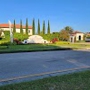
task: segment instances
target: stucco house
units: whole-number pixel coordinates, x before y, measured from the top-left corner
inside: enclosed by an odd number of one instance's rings
[[[9,31],[9,24],[0,24],[0,28],[4,30],[5,31]],[[16,29],[16,33],[20,33],[20,24],[15,24]],[[32,35],[32,26],[28,26],[28,35]],[[23,33],[26,33],[26,26],[22,25],[23,31]],[[14,27],[13,23],[11,26],[11,27],[13,31],[13,25]]]
[[[0,28],[0,39],[3,38],[5,38],[5,33],[4,35],[3,29]]]
[[[74,32],[70,34],[70,39],[69,37],[70,41],[70,42],[83,41],[84,37],[84,33],[77,31]]]
[[[88,33],[85,33],[85,40],[86,42],[90,42],[90,32],[86,32]]]

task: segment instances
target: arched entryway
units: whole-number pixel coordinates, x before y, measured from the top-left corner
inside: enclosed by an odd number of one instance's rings
[[[79,38],[79,42],[81,40],[81,36],[79,36],[78,40]]]
[[[73,42],[73,38],[71,36],[71,42]]]

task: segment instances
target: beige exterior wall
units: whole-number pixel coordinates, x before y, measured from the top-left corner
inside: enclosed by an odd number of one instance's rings
[[[16,33],[20,33],[20,29],[16,29]]]
[[[83,40],[84,34],[82,33],[77,33],[76,36],[76,41],[79,41],[79,37],[81,37],[81,42]]]
[[[28,35],[32,35],[33,31],[32,33],[32,29],[29,29],[28,31]]]
[[[5,31],[10,31],[10,29],[8,28],[1,28]]]
[[[72,36],[71,34],[69,40],[71,42],[79,41],[83,41],[84,37],[83,39],[84,35],[83,33],[78,33],[74,35]]]
[[[74,40],[75,36],[70,36],[69,41],[73,43],[74,43]]]
[[[28,35],[32,35],[32,29],[28,29]],[[25,34],[26,33],[26,29],[23,29],[23,33]]]
[[[32,35],[32,29],[28,29],[28,35]],[[10,31],[10,29],[8,28],[1,28],[5,31]],[[19,33],[20,33],[20,29],[16,29],[16,32]],[[23,29],[23,33],[25,34],[26,33],[26,29]],[[13,28],[12,29],[13,31]]]

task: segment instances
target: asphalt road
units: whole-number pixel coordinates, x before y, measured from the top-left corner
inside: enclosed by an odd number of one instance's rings
[[[13,78],[29,75],[33,75],[37,74],[53,72],[58,71],[71,69],[84,67],[86,68],[90,66],[90,52],[88,51],[77,51],[67,50],[65,51],[53,51],[37,52],[18,53],[4,54],[0,54],[0,81],[8,79]],[[0,83],[2,83],[1,81]]]

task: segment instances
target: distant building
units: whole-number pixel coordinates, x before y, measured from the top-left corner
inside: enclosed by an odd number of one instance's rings
[[[0,24],[0,28],[4,30],[5,31],[9,31],[9,24]],[[15,24],[16,28],[16,33],[20,33],[20,24]],[[28,35],[32,35],[32,26],[28,26]],[[22,25],[23,33],[26,33],[26,26]],[[13,23],[11,27],[12,29],[13,31],[13,25],[14,27]]]
[[[83,41],[84,39],[84,33],[77,31],[76,31],[70,34],[70,42]]]
[[[90,42],[90,32],[87,32],[85,35],[85,40],[86,42]]]
[[[90,32],[88,32],[86,33],[85,34],[86,37],[90,37]]]
[[[0,39],[5,38],[5,33],[4,35],[3,29],[0,28]]]

